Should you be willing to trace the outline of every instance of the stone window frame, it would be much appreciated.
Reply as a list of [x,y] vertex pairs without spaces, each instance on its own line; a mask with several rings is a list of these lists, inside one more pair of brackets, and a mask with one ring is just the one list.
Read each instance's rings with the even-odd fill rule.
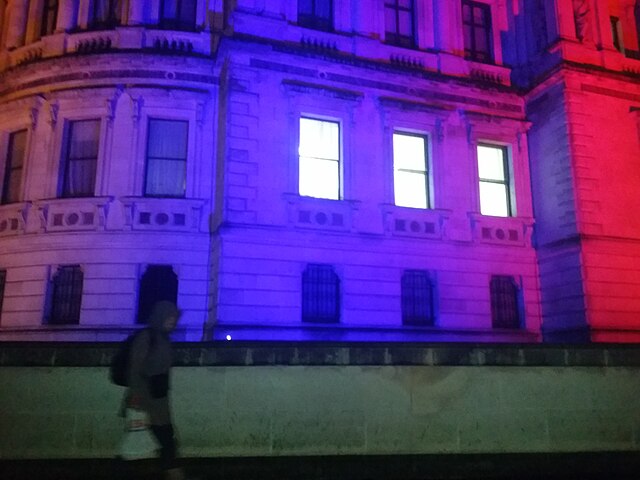
[[406,128],[397,126],[392,129],[391,134],[391,143],[390,150],[391,154],[392,176],[393,177],[392,186],[393,193],[392,198],[392,204],[402,208],[419,208],[417,207],[408,207],[397,205],[395,197],[395,177],[396,173],[395,162],[395,155],[393,144],[393,135],[398,134],[423,138],[425,142],[425,171],[424,171],[426,186],[426,206],[420,210],[430,210],[434,208],[434,188],[433,167],[432,160],[433,156],[432,151],[433,147],[432,132],[421,129]]
[[[62,130],[62,138],[58,166],[56,194],[56,198],[85,198],[99,196],[99,187],[103,168],[105,135],[106,123],[102,117],[98,115],[88,115],[90,116],[74,117],[65,118]],[[72,130],[74,124],[88,121],[95,121],[99,122],[98,146],[95,160],[96,164],[93,190],[93,194],[88,196],[82,195],[65,195],[65,178],[67,171],[69,159],[69,149],[71,140]]]
[[[475,144],[476,161],[475,163],[478,170],[477,176],[478,194],[478,203],[480,213],[481,211],[481,202],[480,185],[483,183],[492,183],[504,185],[506,188],[507,197],[506,201],[507,215],[501,218],[508,218],[517,216],[516,211],[514,176],[512,158],[510,146],[501,143],[488,141],[480,141]],[[478,147],[484,147],[493,148],[502,151],[503,155],[503,161],[504,181],[500,182],[492,179],[484,179],[480,177],[478,159]]]
[[[142,196],[150,198],[187,198],[188,173],[188,169],[191,146],[190,143],[190,138],[192,125],[188,119],[182,119],[168,118],[163,116],[159,117],[153,116],[146,116],[146,123],[145,148],[144,166],[142,188]],[[180,122],[186,124],[186,135],[187,149],[183,160],[185,171],[185,187],[183,195],[176,196],[172,195],[153,195],[146,192],[146,184],[149,167],[149,144],[150,140],[149,129],[149,124],[153,121]]]
[[6,140],[4,143],[5,147],[1,152],[3,161],[0,164],[1,168],[0,177],[2,187],[0,193],[0,205],[4,205],[10,203],[6,198],[10,165],[10,161],[9,157],[11,153],[12,149],[13,136],[18,133],[24,132],[26,136],[25,141],[25,145],[20,174],[21,177],[18,189],[19,202],[24,200],[27,166],[27,161],[29,157],[30,145],[31,129],[26,127],[13,129],[8,131],[3,135]]
[[[386,44],[407,48],[417,48],[417,23],[416,0],[410,0],[412,5],[408,8],[400,5],[400,0],[384,0],[383,5],[383,13],[382,18],[383,22],[384,40]],[[400,31],[399,19],[401,12],[409,12],[411,16],[411,35],[403,35]],[[387,31],[386,24],[387,15],[389,10],[393,11],[395,15],[395,21],[396,27],[395,32]]]

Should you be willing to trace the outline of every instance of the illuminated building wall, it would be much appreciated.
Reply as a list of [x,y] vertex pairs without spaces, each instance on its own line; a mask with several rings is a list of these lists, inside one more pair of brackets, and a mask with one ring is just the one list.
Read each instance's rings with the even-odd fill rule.
[[271,339],[539,341],[542,333],[572,327],[634,327],[634,238],[633,190],[620,190],[637,176],[638,123],[633,75],[637,45],[632,4],[597,2],[598,6],[573,2],[472,1],[468,0],[350,1],[131,1],[124,9],[119,2],[74,0],[1,3],[0,155],[3,184],[0,211],[0,279],[3,291],[1,338],[109,339],[122,337],[156,298],[175,298],[185,312],[181,334],[187,338]]

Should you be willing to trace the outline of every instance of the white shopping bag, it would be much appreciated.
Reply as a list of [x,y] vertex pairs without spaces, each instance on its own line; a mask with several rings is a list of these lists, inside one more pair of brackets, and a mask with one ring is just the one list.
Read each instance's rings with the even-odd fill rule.
[[124,436],[119,445],[118,451],[120,457],[124,460],[137,460],[156,457],[157,452],[160,447],[155,437],[149,427],[148,415],[143,411],[127,407],[125,419],[125,429]]

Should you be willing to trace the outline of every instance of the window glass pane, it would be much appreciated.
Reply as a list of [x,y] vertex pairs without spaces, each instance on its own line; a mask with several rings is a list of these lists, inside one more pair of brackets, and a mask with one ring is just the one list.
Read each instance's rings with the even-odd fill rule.
[[10,139],[11,148],[10,155],[10,160],[11,168],[18,168],[23,166],[24,158],[26,150],[27,130],[22,130],[11,134]]
[[180,17],[181,25],[187,27],[191,26],[192,28],[195,24],[196,14],[196,0],[181,0],[180,7]]
[[507,186],[499,183],[494,183],[480,182],[480,199],[481,215],[487,215],[505,217],[509,216],[508,195]]
[[427,208],[427,199],[426,176],[425,174],[396,171],[394,181],[395,204],[399,206],[418,208]]
[[67,196],[94,196],[96,168],[96,160],[69,160],[67,167],[67,172],[64,193]]
[[395,33],[397,32],[396,19],[396,14],[395,10],[390,8],[385,8],[385,32]]
[[162,19],[176,19],[177,17],[176,6],[177,8],[177,0],[161,0],[162,4]]
[[503,181],[505,180],[504,155],[504,150],[498,147],[481,146],[483,145],[477,147],[478,159],[479,175],[480,179]]
[[315,14],[319,17],[325,19],[330,19],[331,15],[331,0],[316,0],[316,10]]
[[487,42],[486,31],[482,29],[476,29],[475,34],[475,48],[477,53],[486,53],[488,50],[488,46]]
[[397,169],[405,169],[422,171],[426,171],[425,164],[426,159],[425,144],[425,138],[420,136],[410,135],[406,135],[394,133],[393,138],[394,167]]
[[79,121],[73,122],[70,126],[70,136],[69,153],[68,155],[70,159],[85,158],[97,158],[100,132],[100,120],[89,120],[87,121]]
[[148,146],[148,156],[153,157],[179,159],[185,160],[187,156],[188,123],[185,121],[161,120],[153,119],[149,121]]
[[412,36],[413,32],[412,23],[412,16],[411,12],[407,12],[401,11],[399,14],[399,24],[398,33],[404,36]]
[[339,150],[340,146],[339,139],[339,124],[335,122],[323,121],[305,118],[300,118],[300,133],[299,156],[339,160]]
[[412,0],[399,0],[398,3],[399,6],[403,8],[410,9],[412,8]]
[[483,25],[484,23],[484,8],[482,7],[477,6],[473,8],[473,20],[476,25]]
[[312,15],[313,13],[313,1],[311,0],[298,0],[298,13],[301,14],[308,15]]
[[186,188],[186,162],[174,160],[149,159],[148,163],[146,179],[145,194],[149,195],[166,196],[175,196],[177,197],[184,196]]
[[299,191],[300,195],[318,198],[335,199],[339,199],[339,161],[323,160],[305,157],[300,157],[299,168]]

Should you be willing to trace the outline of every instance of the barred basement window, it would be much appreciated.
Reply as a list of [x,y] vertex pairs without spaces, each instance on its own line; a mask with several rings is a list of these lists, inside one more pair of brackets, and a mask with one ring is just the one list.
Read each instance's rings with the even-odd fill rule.
[[309,264],[303,273],[302,282],[302,321],[313,323],[338,323],[340,318],[340,305],[339,301],[340,289],[340,281],[332,266],[328,265],[314,264]]
[[333,9],[332,0],[298,0],[298,24],[305,27],[328,31],[333,29],[332,19]]
[[83,285],[83,273],[79,265],[68,265],[59,267],[53,279],[53,285],[50,324],[79,324]]
[[170,301],[177,304],[178,282],[178,278],[171,265],[149,265],[140,280],[139,289],[139,296],[137,318],[137,323],[146,323],[151,313],[154,304],[160,301]]
[[6,274],[7,274],[6,270],[0,270],[0,322],[1,324],[2,315],[3,303],[5,290],[6,280]]
[[508,328],[513,329],[521,327],[519,308],[519,290],[513,278],[509,276],[492,276],[490,283],[491,311],[492,313],[492,326],[495,328]]
[[404,271],[401,281],[402,323],[407,325],[431,326],[434,324],[433,303],[433,286],[430,278],[428,272],[415,270]]

